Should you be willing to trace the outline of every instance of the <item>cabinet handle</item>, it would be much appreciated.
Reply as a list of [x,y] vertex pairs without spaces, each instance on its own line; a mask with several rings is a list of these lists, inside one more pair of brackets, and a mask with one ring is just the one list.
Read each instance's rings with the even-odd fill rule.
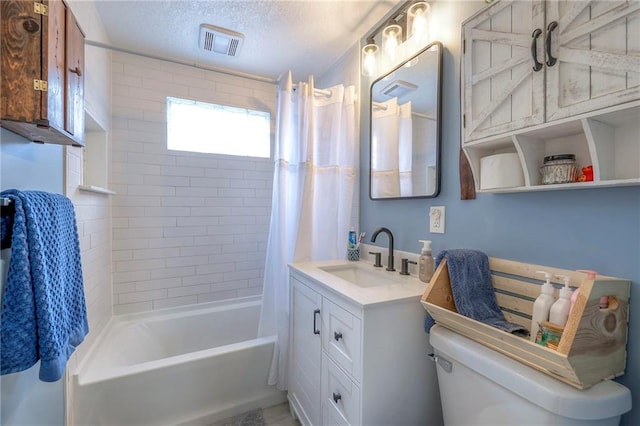
[[334,339],[337,341],[339,341],[343,336],[341,332],[334,332]]
[[319,313],[320,315],[320,309],[315,309],[313,315],[314,313],[313,322],[313,333],[318,335],[320,334],[320,330],[317,327],[317,317]]
[[69,68],[69,71],[78,75],[78,77],[82,76],[82,73],[79,67],[74,67],[76,68]]
[[342,394],[333,392],[332,396],[335,404],[336,403],[337,404],[340,399],[341,401],[341,395]]
[[549,24],[547,28],[546,43],[546,53],[547,59],[546,63],[548,67],[554,66],[558,59],[553,57],[551,51],[551,36],[553,31],[558,27],[558,22],[554,21]]
[[534,64],[533,68],[534,72],[537,72],[541,70],[543,66],[543,64],[537,60],[537,40],[542,33],[542,29],[536,28],[532,34],[531,53],[531,54]]

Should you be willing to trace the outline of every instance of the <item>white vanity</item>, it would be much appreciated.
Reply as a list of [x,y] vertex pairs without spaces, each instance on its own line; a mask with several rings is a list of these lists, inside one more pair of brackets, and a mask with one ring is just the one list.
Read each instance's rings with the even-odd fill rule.
[[427,285],[413,276],[404,276],[377,268],[366,262],[333,261],[291,264],[291,282],[289,384],[288,398],[292,409],[303,425],[436,425],[443,424],[435,368],[428,355],[432,352],[424,328],[425,311],[419,301]]

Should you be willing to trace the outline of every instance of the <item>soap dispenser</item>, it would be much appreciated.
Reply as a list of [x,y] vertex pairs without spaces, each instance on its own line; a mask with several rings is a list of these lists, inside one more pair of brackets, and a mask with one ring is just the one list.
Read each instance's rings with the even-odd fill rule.
[[535,343],[541,322],[549,320],[550,309],[554,302],[554,289],[550,282],[554,274],[544,271],[537,271],[537,272],[545,275],[545,282],[541,287],[541,293],[535,301],[533,307],[533,313],[529,339]]
[[434,271],[434,259],[432,255],[431,246],[431,241],[427,240],[418,240],[424,244],[419,259],[419,279],[423,282],[428,283],[431,279],[433,275]]
[[564,282],[564,287],[560,289],[559,298],[552,306],[550,312],[549,321],[564,328],[567,321],[571,307],[571,301],[572,291],[569,285],[570,277],[559,274],[558,278],[562,278]]

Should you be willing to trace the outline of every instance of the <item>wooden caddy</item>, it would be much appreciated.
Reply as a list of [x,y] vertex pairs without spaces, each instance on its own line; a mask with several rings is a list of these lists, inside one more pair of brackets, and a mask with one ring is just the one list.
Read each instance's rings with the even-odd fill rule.
[[[464,316],[457,313],[452,294],[446,260],[440,263],[421,300],[424,307],[436,322],[456,332],[579,389],[585,389],[597,383],[623,374],[625,369],[628,314],[629,310],[630,281],[601,275],[591,278],[585,273],[495,258],[489,258],[493,284],[498,302],[507,320],[531,328],[531,318],[534,300],[540,293],[540,285],[533,282],[541,280],[542,275],[536,272],[543,270],[554,274],[553,284],[563,284],[555,275],[569,276],[571,288],[580,288],[577,299],[566,324],[557,350],[551,349]],[[601,296],[608,296],[609,306],[601,309],[599,304]],[[557,287],[554,296],[558,297]]]

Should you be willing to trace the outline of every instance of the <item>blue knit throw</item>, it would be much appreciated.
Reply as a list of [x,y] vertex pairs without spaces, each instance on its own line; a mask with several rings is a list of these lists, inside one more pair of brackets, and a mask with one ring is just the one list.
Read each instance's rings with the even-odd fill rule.
[[68,359],[78,345],[82,342],[88,331],[77,227],[73,205],[69,199],[61,195],[37,191],[6,190],[0,195],[13,201],[15,212],[12,217],[2,217],[2,241],[6,240],[10,231],[11,255],[3,298],[0,322],[0,369],[2,375],[26,370],[41,360],[39,379],[48,382],[57,381],[63,376]]

